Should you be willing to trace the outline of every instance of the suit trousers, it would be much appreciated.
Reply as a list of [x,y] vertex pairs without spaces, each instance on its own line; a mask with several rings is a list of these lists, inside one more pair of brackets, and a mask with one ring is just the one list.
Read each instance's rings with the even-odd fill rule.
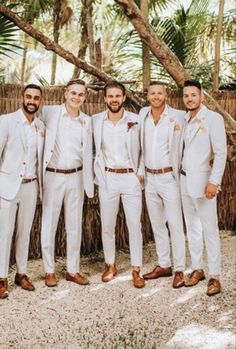
[[[185,237],[183,227],[183,220],[181,207],[180,190],[178,185],[172,174],[173,173],[167,173],[154,175],[147,172],[147,182],[145,190],[145,195],[148,212],[150,219],[154,235],[158,260],[158,265],[165,268],[171,266],[170,249],[170,240],[171,240],[174,270],[177,271],[184,271],[185,267]],[[167,220],[170,233],[170,238],[168,230],[166,226],[166,222]]]
[[106,173],[106,188],[102,187],[99,187],[100,210],[101,214],[102,232],[102,240],[105,258],[105,262],[110,265],[115,263],[115,229],[120,199],[121,198],[125,214],[125,216],[129,234],[129,240],[131,260],[131,265],[140,267],[142,264],[142,242],[141,221],[142,199],[142,193],[141,186],[137,177],[134,173],[121,174],[115,173]]
[[187,230],[188,243],[190,252],[193,270],[203,268],[203,263],[202,259],[203,251],[203,240],[205,243],[208,260],[209,275],[220,275],[221,270],[220,263],[221,265],[220,248],[220,241],[218,225],[216,197],[212,199],[208,199],[204,197],[197,198],[193,198],[188,195],[186,180],[186,176],[181,175],[181,192],[184,214]]
[[6,278],[8,274],[11,245],[14,229],[16,227],[15,248],[15,252],[17,272],[23,274],[27,274],[27,264],[29,247],[30,235],[34,217],[37,201],[38,185],[37,180],[26,184],[21,184],[20,188],[15,198],[9,201],[2,198],[0,198],[0,278]]
[[46,172],[44,181],[43,200],[42,219],[41,242],[43,259],[45,271],[47,273],[53,273],[55,270],[55,264],[54,260],[55,252],[55,238],[59,217],[61,210],[62,204],[64,204],[64,215],[67,240],[67,271],[70,273],[74,273],[79,272],[80,264],[80,251],[81,243],[82,221],[82,215],[84,196],[83,178],[82,171],[70,174],[65,174]]

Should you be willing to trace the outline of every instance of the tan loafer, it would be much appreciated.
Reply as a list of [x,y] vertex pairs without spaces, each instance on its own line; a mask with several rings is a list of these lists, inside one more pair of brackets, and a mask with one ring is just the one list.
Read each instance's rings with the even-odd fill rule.
[[8,282],[7,278],[0,278],[0,299],[2,299],[7,298],[9,294],[8,293]]
[[217,294],[221,292],[221,285],[219,280],[212,278],[210,278],[208,282],[207,289],[207,294],[208,296],[212,296]]
[[112,280],[117,274],[118,273],[117,269],[115,265],[107,265],[106,264],[105,269],[101,277],[102,281],[104,282],[108,282]]
[[57,286],[57,282],[55,273],[46,273],[45,276],[45,285],[49,287],[53,287]]
[[30,291],[34,291],[35,289],[34,285],[32,284],[26,274],[22,274],[16,273],[15,278],[15,284],[20,286],[25,290]]
[[174,275],[173,284],[172,283],[173,288],[179,288],[184,286],[185,284],[184,277],[184,273],[181,271],[176,271]]
[[205,275],[203,270],[201,269],[197,270],[194,270],[190,275],[185,278],[185,285],[186,287],[190,287],[195,285],[199,283],[198,282],[205,279]]
[[133,283],[134,287],[139,288],[143,288],[145,286],[145,282],[144,278],[140,276],[140,271],[134,270],[132,272]]
[[148,273],[143,275],[143,278],[146,280],[155,279],[161,277],[168,277],[172,275],[172,269],[171,267],[163,268],[165,267],[156,266],[152,271]]
[[66,280],[69,281],[76,283],[80,285],[88,285],[90,283],[88,279],[84,276],[78,273],[76,273],[73,275],[67,272],[66,275]]

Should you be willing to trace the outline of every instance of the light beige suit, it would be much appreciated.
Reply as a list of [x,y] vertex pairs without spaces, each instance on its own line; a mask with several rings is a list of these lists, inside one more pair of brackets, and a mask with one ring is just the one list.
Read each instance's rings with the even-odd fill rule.
[[82,148],[83,146],[82,157],[83,167],[82,171],[70,174],[66,174],[54,173],[46,171],[47,168],[54,151],[55,144],[59,122],[65,107],[64,105],[55,105],[53,106],[47,106],[43,108],[42,117],[46,126],[46,132],[43,171],[43,208],[41,237],[42,251],[45,269],[46,273],[54,273],[55,234],[62,205],[64,202],[64,212],[67,237],[67,272],[72,273],[79,272],[80,251],[82,231],[82,213],[84,197],[84,189],[88,197],[94,197],[94,188],[92,148],[92,133],[91,118],[87,115],[81,112],[79,117],[82,127]]
[[26,274],[30,233],[33,221],[36,206],[38,191],[42,200],[42,160],[44,140],[44,126],[43,122],[36,118],[35,125],[37,136],[37,180],[26,184],[22,184],[22,180],[25,172],[27,151],[26,137],[22,122],[23,112],[20,108],[16,112],[0,116],[0,277],[7,277],[8,273],[11,242],[15,224],[17,209],[18,213],[16,224],[16,261],[18,273]]
[[184,147],[184,139],[189,117],[187,113],[181,144],[180,151],[181,156],[185,151],[185,158],[184,169],[187,176],[181,175],[181,193],[188,238],[193,270],[203,268],[202,257],[203,239],[205,242],[208,258],[209,275],[220,275],[220,243],[217,216],[216,197],[212,199],[207,199],[204,192],[208,181],[220,186],[225,166],[227,154],[225,126],[221,115],[208,109],[203,105],[195,118],[194,117],[191,133]]

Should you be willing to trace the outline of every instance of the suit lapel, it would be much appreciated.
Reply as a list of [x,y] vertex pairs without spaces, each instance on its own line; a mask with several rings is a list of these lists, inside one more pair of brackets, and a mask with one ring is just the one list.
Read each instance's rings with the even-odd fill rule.
[[23,124],[22,121],[22,114],[20,114],[17,120],[18,129],[20,134],[21,139],[23,146],[23,147],[26,152],[27,148],[26,137]]
[[175,124],[175,120],[173,116],[171,116],[171,111],[169,107],[168,108],[168,114],[169,122],[168,139],[169,147],[169,151],[171,151],[172,144],[174,132]]
[[102,137],[103,129],[104,119],[106,112],[106,111],[101,115],[101,119],[100,117],[98,121],[97,119],[97,130],[98,128],[97,135],[97,141],[99,153],[101,152],[102,142]]

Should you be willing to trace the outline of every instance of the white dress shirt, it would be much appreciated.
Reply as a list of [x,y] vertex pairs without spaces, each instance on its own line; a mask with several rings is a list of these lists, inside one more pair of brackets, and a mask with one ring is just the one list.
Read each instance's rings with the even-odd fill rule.
[[145,133],[144,140],[145,162],[145,166],[151,169],[158,169],[168,167],[170,166],[169,151],[169,128],[168,109],[167,105],[160,118],[159,122],[155,125],[153,118],[151,114],[151,109],[149,112],[148,116],[145,120]]
[[102,141],[102,151],[104,155],[105,166],[112,168],[130,168],[132,167],[130,159],[128,154],[127,143],[127,132],[129,132],[127,129],[127,120],[125,112],[123,116],[114,126],[113,122],[108,119],[108,113],[104,120],[103,128]]
[[78,167],[82,165],[83,143],[83,119],[81,116],[71,117],[67,112],[65,107],[64,110],[60,118],[57,131],[54,149],[53,154],[48,166],[53,168],[60,169],[72,169]]
[[23,126],[26,141],[27,153],[25,162],[26,162],[24,175],[23,176],[24,178],[31,179],[37,177],[36,173],[37,159],[37,135],[38,137],[35,121],[34,119],[30,124],[22,111],[21,119]]

